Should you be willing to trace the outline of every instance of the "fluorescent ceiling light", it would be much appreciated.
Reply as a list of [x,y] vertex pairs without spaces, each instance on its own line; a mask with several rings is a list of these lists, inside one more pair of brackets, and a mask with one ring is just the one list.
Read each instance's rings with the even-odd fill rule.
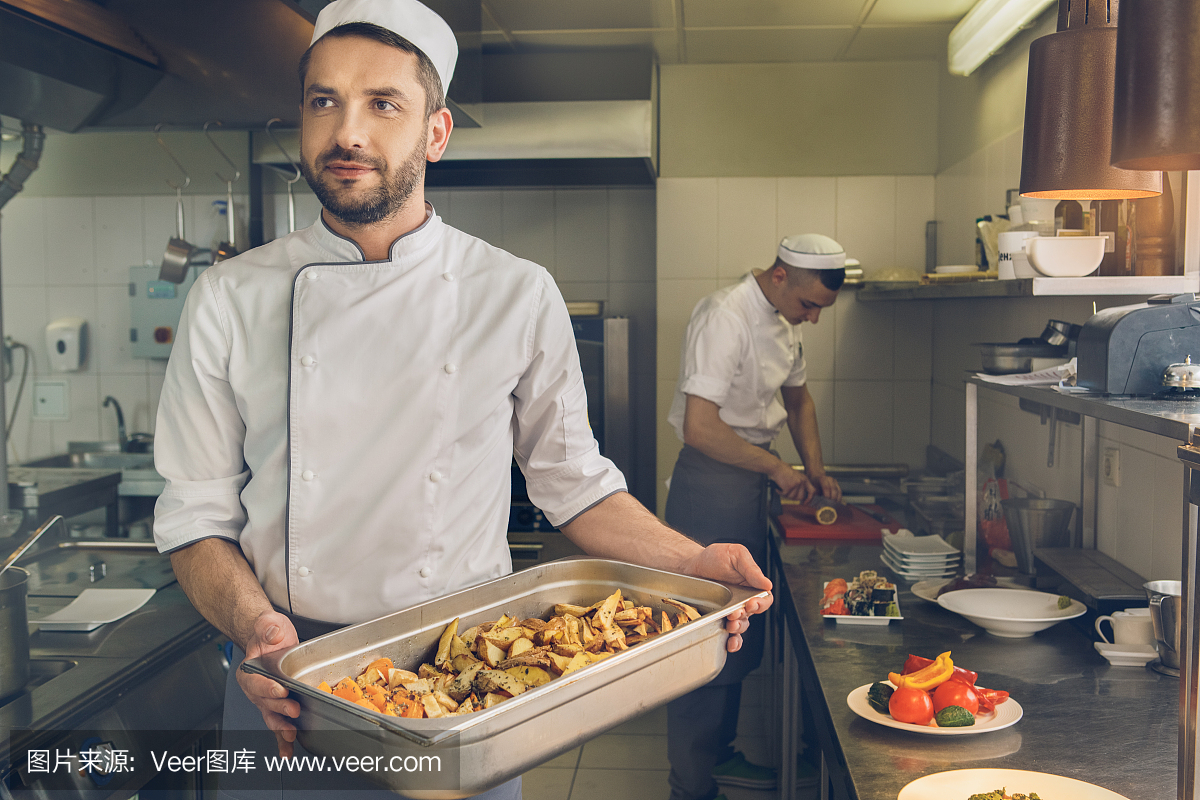
[[968,76],[1055,1],[1053,0],[979,0],[950,33],[948,42],[949,70],[952,74]]

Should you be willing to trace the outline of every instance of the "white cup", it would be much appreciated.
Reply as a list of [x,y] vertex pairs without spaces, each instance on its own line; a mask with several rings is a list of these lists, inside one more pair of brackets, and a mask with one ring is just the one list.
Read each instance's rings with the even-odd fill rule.
[[[1155,642],[1153,627],[1148,609],[1138,608],[1115,612],[1111,616],[1107,615],[1098,617],[1095,622],[1095,630],[1104,642],[1116,644],[1126,644],[1140,646],[1154,646]],[[1101,623],[1107,620],[1112,626],[1112,641],[1108,639],[1101,628]]]
[[1006,231],[998,235],[998,270],[1000,279],[1008,279],[1034,277],[1039,274],[1029,262],[1024,247],[1024,243],[1027,239],[1037,237],[1038,233],[1034,231]]

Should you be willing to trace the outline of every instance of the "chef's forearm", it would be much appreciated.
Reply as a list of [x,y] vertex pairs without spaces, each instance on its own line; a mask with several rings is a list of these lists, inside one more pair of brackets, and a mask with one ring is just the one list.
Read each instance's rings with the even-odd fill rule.
[[703,398],[687,395],[684,425],[684,439],[686,443],[713,459],[733,466],[771,476],[791,468],[766,450],[751,444],[743,439],[726,423],[719,416],[719,406]]
[[202,540],[171,553],[172,567],[181,586],[195,607],[203,616],[244,650],[253,633],[255,620],[263,613],[272,610],[271,604],[239,547],[231,541],[216,537]]
[[801,397],[787,406],[788,416],[788,427],[794,444],[804,466],[807,478],[817,478],[823,476],[825,472],[815,406],[811,395],[805,390]]
[[678,571],[683,562],[694,557],[703,549],[701,545],[664,524],[631,495],[626,492],[619,492],[606,498],[561,528],[562,532],[588,554],[597,557],[610,558],[666,570]]

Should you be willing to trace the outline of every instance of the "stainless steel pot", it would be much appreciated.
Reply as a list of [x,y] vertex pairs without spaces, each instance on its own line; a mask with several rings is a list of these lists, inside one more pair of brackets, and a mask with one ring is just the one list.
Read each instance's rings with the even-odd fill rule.
[[0,697],[7,697],[21,690],[29,682],[29,665],[30,653],[26,601],[28,573],[19,567],[10,567],[0,574]]
[[1154,670],[1170,675],[1179,676],[1180,661],[1179,652],[1181,633],[1181,620],[1180,609],[1182,589],[1181,582],[1172,580],[1160,580],[1145,583],[1144,587],[1148,596],[1152,622],[1161,662],[1153,666]]

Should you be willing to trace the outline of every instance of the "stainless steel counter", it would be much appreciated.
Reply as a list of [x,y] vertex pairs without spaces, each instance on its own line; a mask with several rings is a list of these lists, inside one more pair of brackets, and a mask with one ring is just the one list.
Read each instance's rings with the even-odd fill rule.
[[[893,799],[906,784],[926,774],[962,768],[1008,768],[1050,772],[1097,784],[1135,800],[1160,800],[1175,796],[1179,682],[1144,668],[1111,667],[1094,649],[1090,640],[1068,621],[1023,641],[994,638],[959,616],[918,598],[899,583],[902,620],[883,627],[840,626],[819,616],[823,582],[835,577],[851,578],[864,568],[886,572],[879,560],[880,546],[812,543],[790,544],[774,539],[772,572],[780,581],[775,594],[787,624],[800,674],[800,696],[814,722],[816,737],[826,760],[833,797],[868,800]],[[886,679],[886,672],[899,670],[909,652],[931,658],[950,649],[957,664],[980,673],[979,685],[1009,691],[1025,710],[1021,722],[998,732],[950,737],[924,735],[887,728],[858,717],[847,707],[846,696],[858,686]]]

